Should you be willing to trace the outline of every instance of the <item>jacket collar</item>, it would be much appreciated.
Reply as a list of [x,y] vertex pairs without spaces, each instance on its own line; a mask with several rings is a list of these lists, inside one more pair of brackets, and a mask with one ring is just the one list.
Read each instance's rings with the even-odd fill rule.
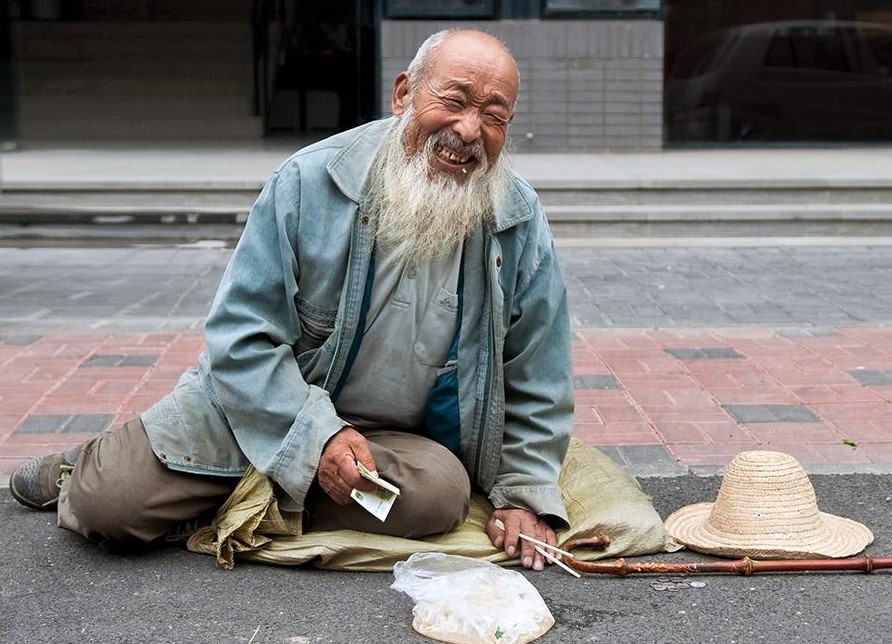
[[[382,138],[396,122],[394,116],[372,122],[336,136],[335,138],[345,137],[343,148],[327,163],[327,169],[332,179],[345,196],[358,204],[362,203],[366,181],[374,158]],[[499,232],[531,218],[533,211],[529,200],[525,198],[520,186],[525,182],[515,174],[515,180],[503,201],[495,208],[493,231]]]

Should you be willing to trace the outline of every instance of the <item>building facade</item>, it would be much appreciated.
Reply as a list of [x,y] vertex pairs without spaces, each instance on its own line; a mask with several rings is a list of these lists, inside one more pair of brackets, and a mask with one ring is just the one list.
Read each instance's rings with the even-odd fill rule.
[[626,151],[691,146],[874,144],[892,140],[892,0],[792,0],[788,2],[712,0],[253,0],[3,0],[0,52],[0,144],[25,146],[44,140],[227,140],[299,135],[319,136],[388,114],[391,83],[426,36],[442,28],[474,26],[499,36],[515,54],[523,80],[512,133],[512,147],[521,152]]

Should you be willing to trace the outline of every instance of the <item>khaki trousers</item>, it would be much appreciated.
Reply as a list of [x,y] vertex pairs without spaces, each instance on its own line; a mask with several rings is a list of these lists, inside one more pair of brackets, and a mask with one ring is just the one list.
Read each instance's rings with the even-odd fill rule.
[[[240,478],[197,475],[168,469],[154,455],[141,420],[137,419],[84,443],[71,476],[63,483],[58,504],[58,525],[80,534],[108,550],[126,552],[161,540],[177,527],[200,518],[209,519],[235,488]],[[350,529],[412,538],[451,531],[465,521],[469,508],[470,486],[468,476],[459,460],[442,445],[418,435],[394,431],[376,430],[365,432],[380,475],[402,489],[386,521],[382,523],[355,503],[338,507],[314,482],[306,501],[305,530]]]

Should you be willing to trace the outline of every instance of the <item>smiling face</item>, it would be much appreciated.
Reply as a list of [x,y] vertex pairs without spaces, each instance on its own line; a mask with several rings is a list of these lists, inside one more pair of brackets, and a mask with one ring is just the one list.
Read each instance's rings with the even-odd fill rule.
[[404,142],[407,154],[413,155],[423,150],[431,138],[428,161],[432,171],[452,174],[461,183],[478,168],[486,170],[495,163],[505,144],[508,126],[511,121],[519,84],[519,77],[516,65],[510,54],[498,40],[482,32],[461,31],[448,34],[414,79],[406,72],[401,73],[395,81],[392,102],[393,113],[399,117],[408,111],[409,121]]

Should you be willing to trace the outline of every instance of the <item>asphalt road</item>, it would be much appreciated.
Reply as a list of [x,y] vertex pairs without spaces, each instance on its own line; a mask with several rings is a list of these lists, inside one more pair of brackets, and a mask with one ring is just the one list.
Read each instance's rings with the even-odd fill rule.
[[[346,573],[240,563],[230,572],[218,568],[211,557],[189,553],[176,546],[144,555],[125,558],[101,552],[77,536],[54,527],[54,514],[29,511],[4,494],[0,498],[0,522],[8,530],[0,556],[0,642],[159,643],[406,643],[430,641],[411,630],[412,602],[406,595],[389,589],[394,577],[387,573]],[[577,642],[690,644],[703,642],[783,644],[829,642],[887,643],[892,629],[892,572],[780,573],[743,577],[732,575],[691,575],[682,582],[704,581],[703,588],[683,587],[678,591],[654,590],[658,577],[585,575],[577,580],[553,566],[541,573],[525,572],[555,616],[556,625],[540,640],[543,644]],[[848,475],[813,477],[821,509],[867,523],[877,537],[867,552],[876,556],[892,554],[892,476]],[[686,503],[714,499],[719,479],[690,477],[642,480],[662,517]],[[676,560],[701,558],[685,551],[653,558]]]

